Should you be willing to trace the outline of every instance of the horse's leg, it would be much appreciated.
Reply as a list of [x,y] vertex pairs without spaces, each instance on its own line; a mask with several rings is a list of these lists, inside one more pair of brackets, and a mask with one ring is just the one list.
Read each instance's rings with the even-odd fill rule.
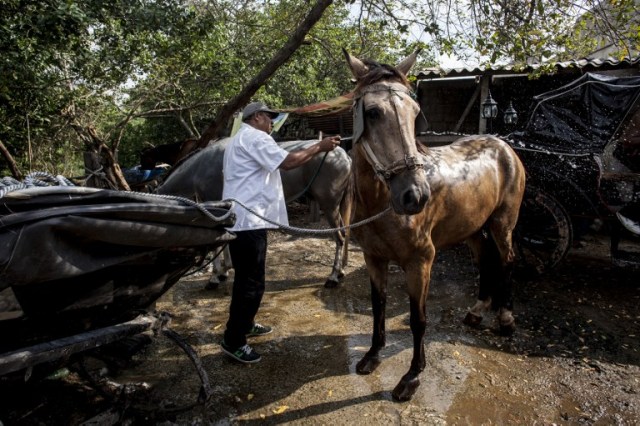
[[373,317],[373,331],[371,348],[357,364],[356,369],[357,373],[362,374],[369,374],[375,370],[380,363],[379,356],[380,349],[384,347],[386,343],[385,321],[386,309],[386,293],[388,260],[379,258],[371,257],[365,254],[365,260],[370,277],[372,309]]
[[[347,226],[351,223],[354,202],[351,176],[347,174],[346,179],[341,185],[339,190],[334,190],[329,193],[324,192],[318,193],[313,192],[314,196],[325,215],[330,227],[335,228]],[[325,288],[335,288],[339,283],[340,279],[344,277],[344,269],[347,265],[348,259],[348,243],[350,235],[349,228],[342,232],[336,232],[333,236],[336,245],[333,265],[331,274],[325,283]],[[342,194],[340,200],[337,200],[337,194]]]
[[415,393],[420,384],[419,375],[424,369],[426,365],[424,346],[424,337],[426,329],[426,302],[430,280],[431,267],[435,256],[435,251],[432,247],[429,257],[419,262],[412,262],[411,264],[402,266],[406,272],[409,296],[410,300],[410,326],[413,337],[413,355],[409,371],[404,375],[394,389],[392,393],[393,398],[398,401],[405,401],[410,400]]
[[[333,235],[333,238],[336,244],[333,264],[331,274],[325,283],[325,288],[335,288],[339,283],[340,279],[344,277],[343,262],[343,249],[345,246],[345,232],[336,231]],[[336,206],[327,213],[325,209],[325,215],[330,227],[335,228],[343,226],[338,206]]]
[[348,251],[349,241],[351,233],[349,227],[352,223],[354,210],[353,209],[354,202],[353,183],[352,177],[350,175],[347,180],[346,185],[343,191],[343,195],[339,209],[339,216],[342,222],[342,225],[346,227],[344,235],[344,240],[342,256],[342,268],[344,269],[348,264]]
[[214,259],[212,263],[213,269],[212,273],[205,287],[206,290],[216,290],[221,282],[226,282],[229,270],[232,266],[229,252],[228,245],[225,245],[221,248],[217,249],[214,255]]
[[496,263],[490,260],[491,254],[491,247],[487,243],[487,238],[482,232],[478,232],[467,240],[466,243],[470,248],[473,255],[475,265],[479,269],[480,274],[478,298],[475,304],[469,311],[463,321],[466,324],[473,327],[477,327],[482,321],[484,312],[488,311],[492,304],[492,296],[495,283],[492,276],[495,272],[491,270],[491,266]]
[[498,318],[501,333],[505,335],[511,335],[515,330],[515,320],[513,316],[512,279],[512,274],[515,262],[515,257],[512,240],[512,230],[518,215],[507,220],[505,226],[505,220],[494,221],[490,226],[491,234],[498,253],[499,253],[496,268],[500,273],[492,295],[492,307],[498,311]]

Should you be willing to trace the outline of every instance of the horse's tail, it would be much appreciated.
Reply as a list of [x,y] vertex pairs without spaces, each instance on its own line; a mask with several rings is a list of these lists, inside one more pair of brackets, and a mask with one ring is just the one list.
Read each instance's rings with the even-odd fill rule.
[[347,227],[344,234],[343,257],[342,266],[344,267],[348,265],[348,248],[351,231],[349,227],[353,221],[355,211],[354,206],[355,199],[354,180],[353,174],[349,173],[346,186],[340,203],[340,213],[342,220],[343,226]]

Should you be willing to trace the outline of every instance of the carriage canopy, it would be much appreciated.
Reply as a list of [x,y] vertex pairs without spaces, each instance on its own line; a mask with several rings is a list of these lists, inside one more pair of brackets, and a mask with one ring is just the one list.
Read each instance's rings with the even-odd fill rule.
[[591,73],[586,73],[575,81],[554,90],[533,97],[532,113],[524,131],[515,133],[511,136],[521,144],[531,147],[560,153],[575,154],[595,154],[602,153],[605,147],[612,139],[639,105],[640,91],[640,76],[626,77],[615,77]]

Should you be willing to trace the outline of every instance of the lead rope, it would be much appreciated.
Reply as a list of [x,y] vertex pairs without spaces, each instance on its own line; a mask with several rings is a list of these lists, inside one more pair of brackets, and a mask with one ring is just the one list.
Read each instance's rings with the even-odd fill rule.
[[[391,211],[391,206],[384,210],[373,216],[353,224],[336,228],[310,229],[295,227],[278,223],[261,215],[238,200],[233,198],[229,198],[215,203],[217,206],[226,207],[232,202],[237,204],[252,214],[265,221],[290,234],[307,235],[329,235],[339,232],[344,232],[348,229],[359,227],[367,224],[387,214]],[[0,199],[10,192],[32,187],[37,186],[49,186],[57,184],[63,186],[75,186],[72,182],[61,176],[55,177],[45,172],[33,172],[26,178],[24,184],[12,178],[5,178],[0,181]],[[194,207],[200,211],[206,216],[216,222],[220,222],[229,218],[233,214],[230,209],[222,215],[217,216],[212,213],[202,204],[187,198],[173,195],[156,194],[146,193],[137,193],[140,195],[147,197],[176,200]]]
[[344,231],[362,226],[374,221],[382,217],[391,212],[391,206],[373,216],[347,226],[344,226],[336,228],[314,229],[300,228],[282,224],[279,223],[264,217],[234,198],[230,198],[223,201],[230,202],[235,202],[247,211],[261,219],[271,224],[276,226],[280,229],[291,234],[308,235],[330,235],[339,232],[344,232]]
[[318,175],[324,163],[329,152],[328,150],[324,155],[312,178],[303,190],[299,193],[294,196],[290,197],[286,199],[285,203],[288,203],[293,201],[301,197],[307,193],[307,192],[311,187]]

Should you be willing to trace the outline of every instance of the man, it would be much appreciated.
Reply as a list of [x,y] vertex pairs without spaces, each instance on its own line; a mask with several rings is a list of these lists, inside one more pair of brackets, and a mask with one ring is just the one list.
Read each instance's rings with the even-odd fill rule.
[[[272,120],[279,114],[258,101],[244,107],[242,118],[242,125],[225,150],[223,166],[224,180],[223,199],[235,199],[262,216],[279,224],[288,225],[288,219],[279,169],[288,170],[302,165],[318,153],[332,151],[340,142],[339,136],[325,138],[303,150],[289,153],[277,145],[271,136]],[[277,227],[249,212],[235,202],[232,209],[236,216],[235,224],[231,229],[237,236],[229,245],[230,253],[235,272],[229,317],[221,346],[223,351],[232,358],[243,363],[254,363],[261,361],[261,356],[247,344],[247,337],[266,335],[273,329],[255,322],[255,317],[260,305],[265,288],[265,265],[267,246],[267,229]]]

